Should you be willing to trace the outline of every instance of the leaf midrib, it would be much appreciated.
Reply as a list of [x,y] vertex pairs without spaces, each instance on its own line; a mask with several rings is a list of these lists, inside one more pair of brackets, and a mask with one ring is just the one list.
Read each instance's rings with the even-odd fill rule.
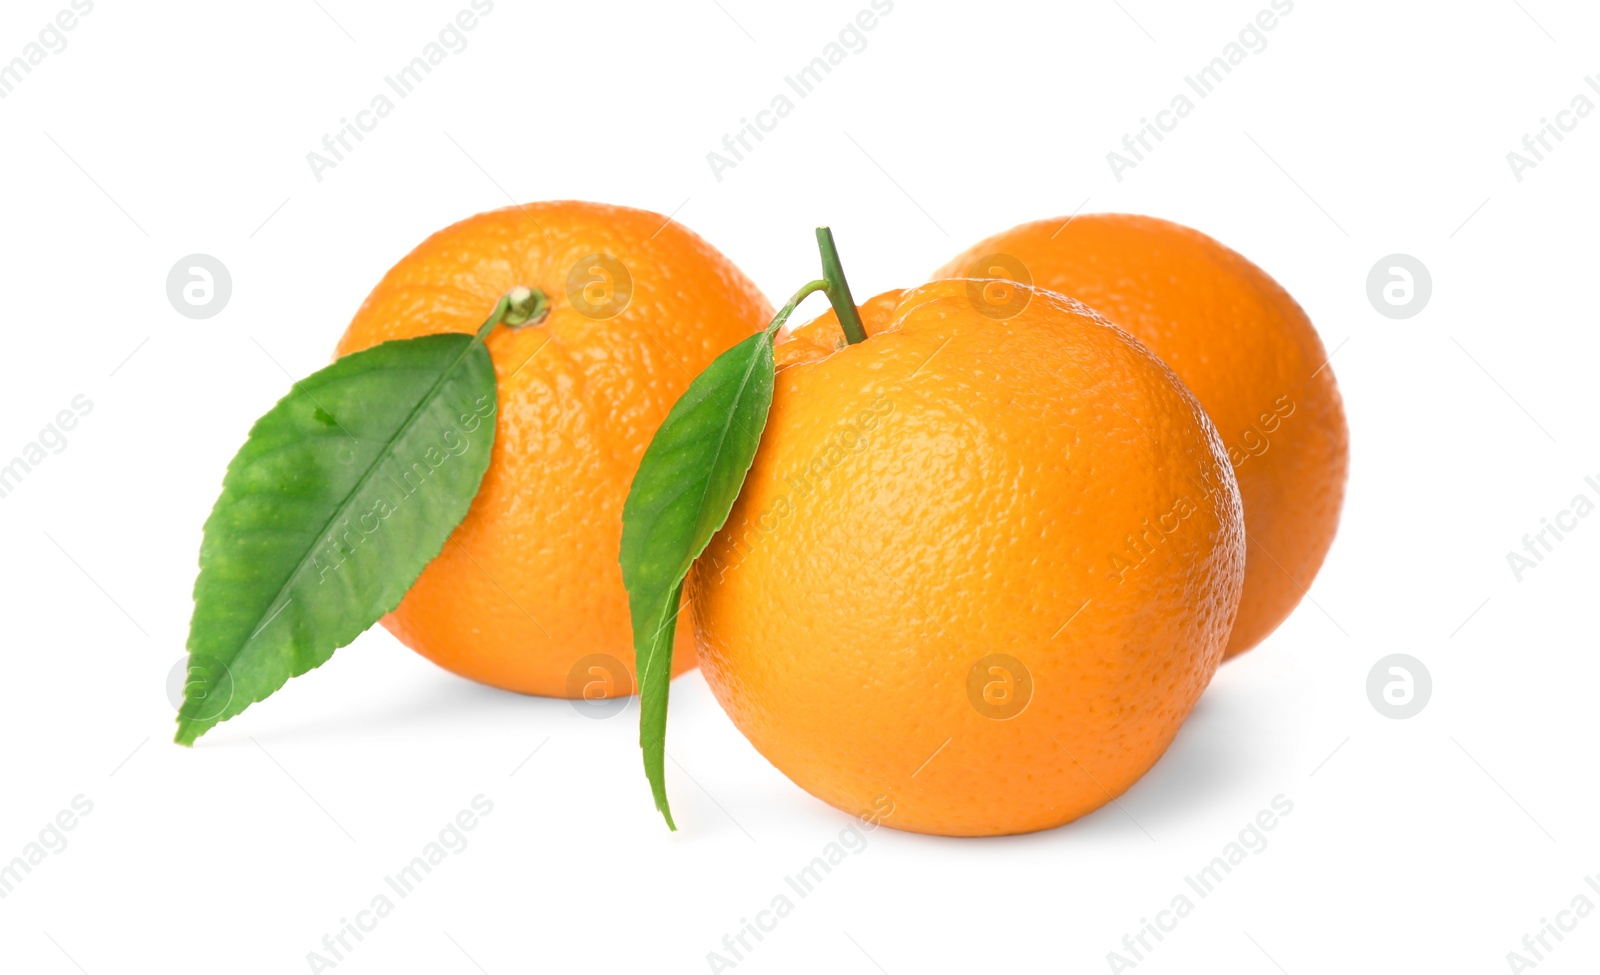
[[[716,450],[706,468],[704,483],[699,495],[696,521],[692,531],[698,534],[699,526],[699,512],[703,510],[713,479],[712,475],[726,444],[727,437],[734,425],[734,414],[754,372],[762,342],[770,341],[770,334],[765,334],[758,341],[733,396],[733,404],[728,413],[716,446]],[[689,552],[685,557],[684,562],[676,574],[678,579],[683,578],[699,552],[694,550],[696,539],[692,533],[690,539]],[[643,688],[642,674],[647,671],[656,654],[657,641],[652,638],[649,647],[649,654],[641,671],[641,695]],[[663,600],[677,583],[676,578],[662,595]]]
[[[732,407],[728,412],[717,442],[716,451],[707,465],[704,486],[700,493],[697,511],[703,511],[706,498],[709,494],[713,477],[728,437],[736,422],[734,415],[755,368],[763,342],[768,341],[768,336],[763,336],[756,346],[734,395]],[[699,552],[692,552],[686,560],[691,564]],[[686,574],[689,566],[685,565],[680,574]],[[694,528],[698,531],[699,525],[698,517]],[[691,549],[695,539],[691,536]]]
[[[384,444],[378,456],[341,500],[330,516],[313,537],[319,540],[348,508],[352,500],[370,481],[397,440],[409,430],[421,412],[432,403],[441,388],[480,341],[475,336],[444,370]],[[254,621],[255,630],[229,656],[228,663],[238,659],[256,640],[264,629],[262,621],[269,618],[287,591],[303,571],[315,552],[317,546],[312,543],[282,582],[273,599]],[[296,382],[290,396],[302,392],[302,383]]]

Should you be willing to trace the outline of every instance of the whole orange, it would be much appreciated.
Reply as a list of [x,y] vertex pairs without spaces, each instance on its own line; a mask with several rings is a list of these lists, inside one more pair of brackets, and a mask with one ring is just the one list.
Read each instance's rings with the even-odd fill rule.
[[831,312],[780,343],[773,403],[756,458],[728,520],[691,571],[690,588],[702,672],[722,706],[760,752],[801,787],[837,808],[902,829],[952,835],[1001,835],[1057,826],[1093,810],[1128,788],[1161,756],[1218,666],[1238,602],[1245,548],[1237,492],[1220,440],[1194,399],[1158,359],[1078,302],[1042,290],[1008,320],[991,320],[970,300],[967,282],[947,281],[878,296],[861,306],[868,339],[848,347]]
[[[762,294],[732,263],[699,236],[656,213],[584,202],[544,202],[481,213],[432,235],[391,269],[366,299],[337,347],[341,356],[388,340],[445,332],[475,332],[501,296],[517,285],[542,290],[550,300],[548,316],[519,328],[498,327],[486,340],[497,375],[498,407],[490,466],[465,519],[384,624],[405,644],[449,671],[497,687],[546,696],[613,696],[635,688],[630,616],[618,564],[623,502],[643,451],[675,400],[714,357],[768,322],[774,312]],[[685,653],[678,671],[693,665]]]
[[1268,636],[1299,603],[1319,570],[1335,535],[1342,506],[1348,463],[1348,433],[1341,399],[1325,349],[1305,312],[1275,280],[1246,258],[1198,231],[1161,219],[1121,214],[1092,214],[1025,224],[978,243],[936,272],[934,277],[1002,277],[1022,280],[1078,299],[1129,332],[1170,366],[1201,402],[1225,442],[1243,502],[1248,544],[1244,592],[1226,656],[1243,653]]

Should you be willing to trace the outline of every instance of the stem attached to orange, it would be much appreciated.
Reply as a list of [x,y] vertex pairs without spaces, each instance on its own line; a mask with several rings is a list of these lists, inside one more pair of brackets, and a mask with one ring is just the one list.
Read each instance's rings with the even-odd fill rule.
[[827,291],[828,285],[825,280],[818,279],[808,283],[793,295],[789,300],[778,312],[767,328],[768,336],[775,334],[786,322],[804,299],[814,293]]
[[858,344],[867,338],[859,313],[848,286],[830,228],[824,226],[817,228],[816,235],[821,255],[827,296],[835,312],[848,343]]
[[510,328],[517,328],[530,324],[536,324],[548,314],[549,306],[548,296],[541,290],[536,288],[532,289],[520,285],[511,289],[504,297],[505,310],[499,321]]

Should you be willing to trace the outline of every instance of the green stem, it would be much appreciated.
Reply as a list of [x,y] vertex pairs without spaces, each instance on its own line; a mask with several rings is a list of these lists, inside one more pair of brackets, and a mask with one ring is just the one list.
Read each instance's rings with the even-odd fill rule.
[[820,279],[809,282],[793,295],[785,306],[781,308],[766,330],[769,336],[775,334],[787,321],[802,301],[809,296],[820,291],[826,292],[829,283]]
[[[549,306],[548,296],[541,289],[518,286],[513,288],[504,296],[496,307],[496,315],[501,316],[497,319],[509,327],[518,328],[528,324],[536,324],[548,314]],[[484,329],[493,328],[487,322]],[[492,316],[491,321],[497,320]]]
[[481,325],[474,338],[475,343],[484,342],[495,327],[503,324],[512,329],[540,321],[548,314],[549,299],[542,290],[517,285],[499,299],[487,320]]
[[821,253],[826,293],[839,321],[848,343],[853,345],[864,341],[867,336],[861,319],[844,274],[830,227],[823,226],[816,229],[816,236]]

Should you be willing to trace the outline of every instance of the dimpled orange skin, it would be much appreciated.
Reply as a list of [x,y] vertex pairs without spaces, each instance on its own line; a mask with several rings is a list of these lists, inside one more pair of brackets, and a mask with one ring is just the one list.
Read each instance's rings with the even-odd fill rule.
[[972,268],[991,255],[1011,255],[1027,268],[1033,284],[1077,298],[1132,334],[1169,365],[1200,401],[1221,434],[1235,468],[1245,514],[1248,548],[1244,594],[1227,653],[1228,658],[1255,647],[1287,617],[1311,585],[1332,543],[1341,513],[1348,465],[1348,433],[1341,397],[1324,347],[1305,312],[1275,280],[1242,256],[1198,231],[1160,219],[1122,214],[1093,214],[1028,223],[978,243],[935,273],[934,278],[992,275]]
[[[861,307],[869,338],[848,347],[831,312],[782,340],[772,408],[756,459],[729,519],[691,571],[701,672],[731,719],[764,756],[805,790],[841,810],[905,830],[948,835],[1005,835],[1054,827],[1095,810],[1135,782],[1164,752],[1220,662],[1242,581],[1244,546],[1237,493],[1219,441],[1196,402],[1159,360],[1075,301],[1038,291],[1022,314],[1000,322],[975,312],[964,282],[941,282],[876,297]],[[969,676],[982,657],[1009,654],[1031,674],[1033,694],[1022,712],[1003,720],[981,714],[969,692]],[[1189,507],[1136,563],[1118,570],[1113,556],[1129,556],[1129,537],[1172,512],[1181,498]],[[983,671],[995,684],[993,703],[1006,703],[1005,674]]]
[[[491,465],[465,519],[384,624],[405,644],[450,671],[486,684],[525,693],[559,697],[632,692],[606,679],[606,669],[584,669],[576,685],[568,682],[576,663],[589,654],[610,654],[634,672],[631,625],[618,559],[623,502],[644,449],[676,399],[715,356],[769,322],[774,311],[760,291],[721,254],[692,232],[656,213],[583,202],[546,202],[482,213],[431,236],[390,270],[364,302],[336,350],[341,356],[388,340],[445,332],[476,332],[502,295],[518,285],[542,290],[551,299],[548,318],[518,329],[498,327],[487,339],[499,386]],[[597,252],[621,262],[632,278],[631,298],[614,318],[590,318],[568,296],[568,272]],[[583,270],[575,293],[590,312],[603,313],[620,303],[598,275]],[[692,654],[681,654],[675,673],[693,666]],[[693,638],[685,620],[679,639]]]

